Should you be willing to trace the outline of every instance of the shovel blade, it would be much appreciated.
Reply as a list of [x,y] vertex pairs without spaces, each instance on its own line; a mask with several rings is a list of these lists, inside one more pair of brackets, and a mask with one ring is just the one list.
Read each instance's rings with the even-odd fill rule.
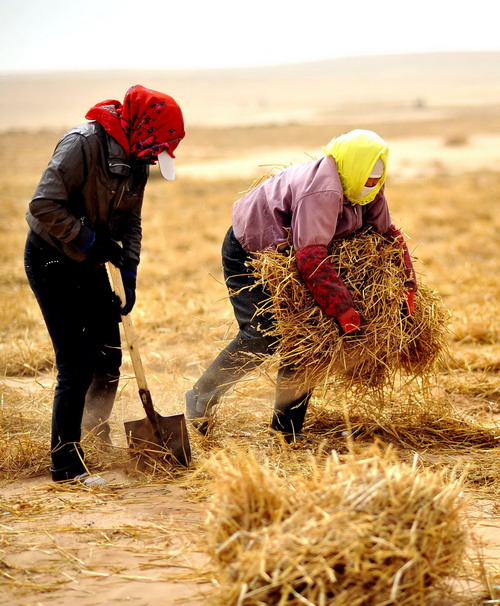
[[158,457],[163,459],[174,465],[189,466],[191,459],[191,452],[188,433],[184,413],[164,417],[157,414],[157,428],[151,423],[147,417],[143,419],[124,423],[129,446],[136,452]]

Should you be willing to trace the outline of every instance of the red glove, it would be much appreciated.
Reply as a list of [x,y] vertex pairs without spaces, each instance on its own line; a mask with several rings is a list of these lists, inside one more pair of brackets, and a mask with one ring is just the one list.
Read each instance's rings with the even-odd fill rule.
[[359,330],[361,323],[361,319],[359,314],[352,307],[347,310],[336,317],[336,319],[339,323],[345,333],[350,333]]
[[351,296],[328,258],[329,254],[326,246],[311,245],[296,251],[296,257],[297,267],[304,282],[318,305],[327,316],[335,317],[352,307],[353,303]]
[[414,292],[413,290],[408,292],[405,303],[405,311],[407,316],[411,316],[413,314],[414,310],[414,306],[415,290]]

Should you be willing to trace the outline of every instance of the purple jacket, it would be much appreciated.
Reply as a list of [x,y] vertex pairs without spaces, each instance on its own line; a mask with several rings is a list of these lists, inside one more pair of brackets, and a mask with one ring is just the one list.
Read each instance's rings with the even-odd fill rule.
[[290,166],[263,182],[234,203],[232,217],[234,234],[246,252],[262,251],[269,247],[275,248],[290,241],[296,251],[311,245],[327,246],[333,238],[342,238],[364,227],[370,226],[378,233],[385,233],[392,224],[383,187],[373,202],[363,206],[350,204],[344,199],[342,187],[334,159],[328,155],[318,160]]

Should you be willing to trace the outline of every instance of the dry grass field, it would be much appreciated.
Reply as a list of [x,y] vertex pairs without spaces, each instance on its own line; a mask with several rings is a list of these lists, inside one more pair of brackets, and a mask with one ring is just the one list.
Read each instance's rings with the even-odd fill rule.
[[[267,515],[275,500],[289,494],[297,509],[304,494],[316,494],[320,471],[332,453],[353,474],[368,473],[366,464],[408,466],[430,486],[437,476],[447,484],[428,501],[427,493],[420,493],[423,509],[445,494],[459,516],[466,540],[464,555],[441,580],[447,585],[440,593],[420,585],[414,600],[331,601],[335,604],[500,604],[500,416],[499,273],[500,109],[491,102],[495,91],[478,86],[477,93],[452,104],[452,88],[427,108],[379,101],[368,111],[367,105],[353,103],[349,109],[308,123],[291,110],[291,120],[232,125],[199,120],[178,149],[178,180],[168,184],[153,171],[144,206],[144,235],[137,304],[132,315],[154,401],[161,415],[183,411],[183,395],[218,351],[236,331],[220,268],[220,245],[230,222],[231,204],[269,164],[283,164],[313,156],[330,137],[358,126],[375,129],[393,147],[387,193],[395,223],[406,232],[420,280],[439,294],[450,313],[449,358],[434,374],[430,385],[395,389],[383,410],[354,398],[340,398],[328,387],[315,393],[305,429],[312,441],[291,447],[271,437],[266,430],[272,409],[273,375],[267,368],[240,383],[219,406],[214,434],[204,440],[192,432],[193,468],[184,472],[161,468],[138,474],[126,448],[123,421],[143,417],[129,359],[125,358],[119,392],[112,418],[114,447],[106,450],[91,434],[83,438],[90,468],[109,480],[104,489],[93,491],[53,485],[48,476],[51,401],[55,375],[51,348],[39,310],[26,282],[22,259],[26,228],[24,215],[29,198],[63,128],[5,127],[0,134],[0,376],[0,604],[59,606],[128,603],[137,606],[175,604],[279,604],[245,595],[249,582],[235,566],[229,580],[221,573],[220,527],[233,499],[242,512],[263,495],[257,511]],[[222,93],[218,114],[232,102]],[[318,604],[298,598],[282,604]],[[248,524],[244,532],[258,532]]]

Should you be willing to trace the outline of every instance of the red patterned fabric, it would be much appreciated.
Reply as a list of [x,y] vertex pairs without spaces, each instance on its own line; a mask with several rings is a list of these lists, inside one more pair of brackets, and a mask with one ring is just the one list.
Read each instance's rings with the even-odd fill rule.
[[115,100],[109,100],[98,103],[88,111],[85,117],[90,120],[94,120],[100,123],[109,135],[113,137],[125,150],[130,155],[140,158],[154,158],[165,149],[173,158],[175,149],[185,135],[183,118],[181,110],[173,98],[165,94],[144,87],[140,85],[134,85],[128,90],[125,96],[123,104]]
[[348,291],[328,258],[328,251],[325,246],[311,245],[296,251],[296,260],[299,273],[319,306],[327,316],[335,318],[353,306],[353,301]]
[[400,245],[403,251],[403,260],[405,268],[405,273],[406,277],[405,286],[411,291],[417,292],[417,284],[416,275],[408,248],[403,235],[399,229],[398,229],[392,224],[389,228],[382,236],[389,241],[392,240],[396,240]]

